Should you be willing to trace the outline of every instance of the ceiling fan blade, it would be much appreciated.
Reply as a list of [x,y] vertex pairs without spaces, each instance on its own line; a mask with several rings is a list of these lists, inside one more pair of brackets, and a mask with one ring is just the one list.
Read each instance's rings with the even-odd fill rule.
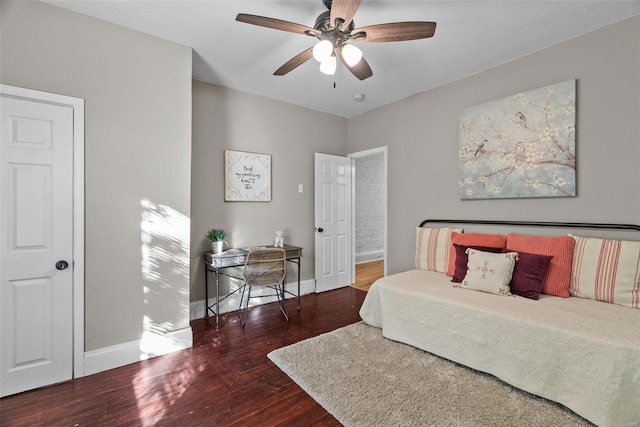
[[360,6],[361,0],[333,0],[331,5],[330,14],[331,25],[335,27],[336,19],[339,18],[344,21],[338,29],[346,29],[352,21],[355,14]]
[[319,31],[313,28],[299,24],[273,18],[261,16],[239,13],[235,19],[240,22],[246,23],[278,30],[314,36],[320,35]]
[[[386,42],[403,41],[427,38],[431,37],[435,34],[436,22],[414,21],[412,22],[403,22],[379,24],[355,29],[351,32],[355,41],[362,42]],[[365,33],[364,37],[360,37],[358,33]]]
[[294,57],[281,66],[281,67],[274,72],[274,75],[278,76],[282,76],[288,73],[302,64],[312,58],[313,54],[312,55],[313,46],[312,48],[307,49]]
[[350,72],[360,80],[365,80],[373,75],[372,69],[363,56],[356,65],[352,67],[348,65],[343,56],[340,48],[335,50],[336,55]]

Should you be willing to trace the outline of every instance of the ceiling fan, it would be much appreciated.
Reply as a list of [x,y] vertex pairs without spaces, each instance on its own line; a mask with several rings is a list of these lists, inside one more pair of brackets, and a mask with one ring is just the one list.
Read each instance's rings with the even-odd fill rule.
[[432,22],[419,21],[387,23],[355,28],[353,18],[359,7],[362,0],[322,0],[324,4],[329,10],[322,13],[318,16],[313,28],[303,25],[268,17],[239,13],[236,18],[237,21],[269,28],[301,34],[317,38],[319,41],[316,45],[305,50],[292,58],[275,71],[273,75],[280,76],[285,75],[313,57],[320,62],[320,71],[331,75],[335,73],[338,58],[354,76],[361,80],[371,77],[373,73],[368,63],[364,58],[361,50],[349,42],[388,42],[414,40],[432,37],[435,33],[436,23]]

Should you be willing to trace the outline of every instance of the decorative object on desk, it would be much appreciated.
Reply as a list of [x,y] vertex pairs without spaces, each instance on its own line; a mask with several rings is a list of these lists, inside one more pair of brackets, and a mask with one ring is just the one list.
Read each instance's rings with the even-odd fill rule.
[[281,231],[276,231],[275,233],[274,246],[277,247],[284,247],[283,234],[283,232]]
[[224,244],[226,243],[224,240],[225,234],[224,230],[220,229],[211,229],[207,232],[206,237],[210,240],[213,252],[214,253],[219,253],[224,251]]
[[225,150],[225,201],[271,201],[271,155],[228,150]]
[[459,194],[461,199],[553,197],[567,197],[576,195],[576,172],[575,125],[576,79],[559,83],[500,99],[462,109],[459,116]]

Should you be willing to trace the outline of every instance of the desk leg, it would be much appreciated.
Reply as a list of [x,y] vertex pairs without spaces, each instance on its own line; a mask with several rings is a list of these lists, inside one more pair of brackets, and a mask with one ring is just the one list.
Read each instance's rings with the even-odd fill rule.
[[298,267],[297,278],[298,284],[297,282],[298,287],[297,292],[297,309],[300,310],[300,280],[301,260],[302,259],[298,258],[297,267]]
[[219,269],[216,269],[216,309],[215,313],[216,317],[216,330],[220,329],[219,328],[219,309],[220,311],[219,302],[220,302],[219,295]]
[[208,271],[207,266],[205,261],[205,309],[205,313],[204,317],[206,321],[208,318],[209,311],[208,292]]

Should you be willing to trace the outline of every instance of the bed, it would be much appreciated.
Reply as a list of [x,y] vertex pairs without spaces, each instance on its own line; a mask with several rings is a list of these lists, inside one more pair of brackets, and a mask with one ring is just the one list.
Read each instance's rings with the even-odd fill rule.
[[[562,404],[598,426],[640,426],[640,309],[583,298],[564,298],[542,294],[535,300],[514,296],[508,297],[454,287],[450,278],[441,272],[415,269],[388,276],[376,281],[369,291],[360,312],[362,319],[370,325],[381,328],[386,338],[405,343],[480,371],[489,373],[518,388]],[[514,225],[572,227],[574,223],[490,222],[499,225]],[[608,228],[640,230],[636,225],[580,224],[579,228]],[[421,227],[434,219],[421,222]],[[435,220],[449,223],[453,220]]]

